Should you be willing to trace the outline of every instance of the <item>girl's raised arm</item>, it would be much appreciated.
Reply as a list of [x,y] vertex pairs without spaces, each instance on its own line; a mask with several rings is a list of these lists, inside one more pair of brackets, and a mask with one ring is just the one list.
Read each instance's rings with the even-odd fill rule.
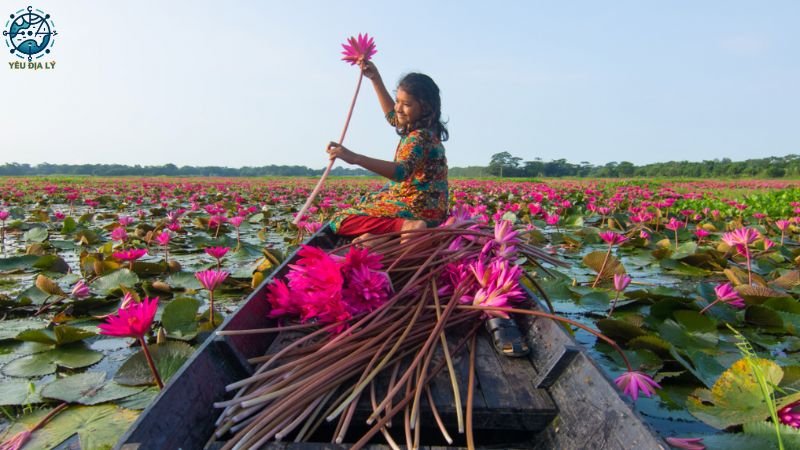
[[379,103],[385,115],[394,109],[394,100],[384,84],[377,68],[372,61],[363,61],[361,64],[361,69],[364,76],[371,80],[379,101]]

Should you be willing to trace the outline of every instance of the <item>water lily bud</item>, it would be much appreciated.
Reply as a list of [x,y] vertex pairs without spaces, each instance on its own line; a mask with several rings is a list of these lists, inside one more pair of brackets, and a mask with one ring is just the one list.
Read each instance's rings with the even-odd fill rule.
[[167,338],[165,330],[163,327],[159,327],[156,338],[156,344],[162,344],[166,342]]

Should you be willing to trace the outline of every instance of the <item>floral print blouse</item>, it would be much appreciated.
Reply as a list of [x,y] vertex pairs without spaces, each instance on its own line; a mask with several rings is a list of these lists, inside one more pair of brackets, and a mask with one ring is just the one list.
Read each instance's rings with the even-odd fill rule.
[[[439,138],[426,129],[412,131],[402,136],[395,153],[394,161],[397,165],[394,175],[379,191],[367,194],[355,205],[337,213],[331,221],[331,227],[335,233],[344,219],[351,215],[360,215],[377,217],[400,218],[412,220],[424,220],[430,226],[436,226],[446,218],[448,209],[448,171],[445,150]],[[393,110],[386,116],[390,124],[397,125]]]

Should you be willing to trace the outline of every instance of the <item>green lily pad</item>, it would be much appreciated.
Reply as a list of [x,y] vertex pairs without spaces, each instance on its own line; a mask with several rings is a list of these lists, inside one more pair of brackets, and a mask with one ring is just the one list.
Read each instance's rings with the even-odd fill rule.
[[124,408],[135,410],[142,410],[149,406],[153,400],[161,391],[156,387],[151,387],[145,389],[138,393],[120,400],[115,403]]
[[750,305],[745,312],[745,322],[764,328],[779,329],[782,331],[784,327],[784,323],[779,314],[779,313],[765,306],[759,305]]
[[654,335],[644,335],[632,339],[628,342],[628,346],[632,349],[646,349],[651,351],[662,358],[668,355],[672,346],[670,343]]
[[13,256],[4,258],[0,258],[0,271],[4,272],[22,269],[30,268],[34,262],[39,259],[39,256],[33,255],[24,255],[22,256]]
[[721,433],[710,435],[691,436],[702,438],[702,443],[705,449],[712,450],[778,450],[773,429],[773,434],[771,439],[739,433]]
[[92,283],[92,288],[95,290],[103,293],[110,294],[118,290],[123,286],[130,288],[134,287],[139,281],[139,277],[133,272],[126,268],[122,268],[99,278]]
[[67,345],[50,350],[21,357],[10,362],[2,368],[2,372],[6,375],[14,377],[36,377],[54,373],[59,366],[71,369],[75,369],[89,366],[98,362],[103,358],[103,353],[91,350],[81,343],[76,343]]
[[602,319],[597,322],[597,326],[603,334],[613,339],[624,342],[647,334],[644,330],[637,326],[622,320],[610,319]]
[[664,269],[681,275],[701,277],[702,276],[708,276],[711,272],[707,270],[687,264],[681,261],[673,259],[662,259],[659,265]]
[[[776,439],[776,429],[775,424],[764,421],[745,423],[743,429],[745,435],[761,438],[771,443],[775,443]],[[784,447],[788,449],[800,448],[800,430],[780,423],[778,428]]]
[[33,319],[16,319],[14,320],[8,320],[0,321],[0,340],[15,338],[20,333],[26,330],[36,329],[46,325],[45,321]]
[[[150,352],[160,376],[165,384],[192,354],[195,350],[189,345],[182,342],[169,341],[165,343],[149,346]],[[115,375],[114,380],[121,384],[131,386],[151,385],[156,383],[143,352],[139,351],[124,362]]]
[[[745,359],[741,359],[733,364],[730,368],[723,373],[711,389],[697,389],[690,396],[688,400],[688,409],[690,413],[705,423],[717,429],[723,429],[733,426],[755,421],[764,421],[769,415],[769,411],[751,367]],[[773,362],[765,359],[755,359],[756,362],[763,372],[768,384],[778,385],[783,376],[783,372],[779,366]]]
[[675,321],[671,319],[667,319],[658,328],[660,337],[669,342],[674,346],[680,349],[712,349],[716,347],[719,340],[718,332],[701,332],[691,331]]
[[174,288],[178,288],[198,290],[202,289],[202,286],[193,273],[187,272],[178,272],[167,277],[166,282],[169,285]]
[[716,324],[714,320],[696,311],[686,310],[678,310],[673,312],[673,316],[677,322],[690,332],[714,332],[716,329]]
[[180,297],[173,300],[164,308],[161,318],[161,322],[169,335],[181,339],[193,339],[197,334],[198,323],[197,322],[197,314],[201,303],[199,300],[189,297]]
[[49,233],[46,227],[39,226],[32,228],[26,232],[25,232],[23,237],[25,241],[30,242],[44,242],[47,238]]
[[697,250],[697,243],[690,241],[679,245],[677,249],[670,255],[670,259],[679,260],[695,254]]
[[105,379],[105,373],[99,372],[86,372],[58,379],[44,386],[40,394],[44,397],[61,400],[70,403],[77,403],[85,405],[93,405],[131,396],[143,390],[144,388],[124,386]]
[[764,306],[768,307],[776,311],[792,313],[793,314],[800,314],[800,302],[797,300],[790,297],[780,297],[778,298],[772,298],[763,303],[763,307]]
[[77,433],[81,449],[107,449],[113,447],[122,435],[138,416],[137,412],[111,405],[99,405],[97,406],[77,406],[71,407],[59,413],[44,427],[31,435],[31,439],[25,448],[53,448]]
[[260,223],[260,222],[264,220],[264,214],[262,213],[257,213],[248,218],[248,222],[254,224]]
[[57,255],[50,254],[39,257],[32,265],[35,269],[36,268],[43,270],[52,272],[67,273],[70,269],[69,265],[64,261],[64,259]]
[[96,333],[79,328],[66,325],[60,325],[50,329],[46,328],[40,329],[23,331],[16,336],[17,340],[60,346],[63,345],[81,341],[82,340],[96,335]]
[[66,217],[63,222],[62,225],[61,230],[61,234],[68,234],[73,232],[77,228],[77,224],[75,220],[71,217]]
[[691,301],[685,293],[676,288],[665,286],[656,286],[658,287],[647,289],[643,289],[627,292],[626,296],[630,298],[651,298],[655,300],[660,300],[673,299],[681,301]]
[[41,403],[43,402],[39,390],[33,382],[24,380],[4,380],[0,385],[0,406],[18,406]]

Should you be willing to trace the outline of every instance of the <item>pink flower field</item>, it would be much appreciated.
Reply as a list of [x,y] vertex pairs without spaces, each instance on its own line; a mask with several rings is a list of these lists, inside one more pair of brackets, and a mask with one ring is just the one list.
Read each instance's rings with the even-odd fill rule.
[[[461,303],[502,307],[525,298],[516,281],[528,275],[541,296],[561,315],[600,332],[622,349],[623,356],[594,334],[574,327],[576,337],[665,438],[683,445],[752,438],[754,425],[775,419],[789,428],[800,427],[796,412],[800,405],[800,182],[759,180],[714,181],[566,180],[543,182],[477,180],[451,180],[451,204],[454,220],[470,220],[495,231],[481,251],[505,258],[490,264],[479,259],[449,269],[452,280],[474,279],[474,289],[462,297]],[[107,428],[103,443],[113,444],[188,357],[284,259],[334,214],[382,185],[373,178],[329,179],[305,215],[292,223],[317,180],[302,178],[238,179],[119,178],[1,178],[0,187],[0,375],[6,419],[0,422],[0,442],[16,440],[52,408],[71,405],[40,430],[25,436],[31,448],[48,447],[59,431],[58,417],[81,408],[107,408],[110,414],[92,425]],[[356,252],[338,261],[307,246],[291,278],[272,285],[268,299],[274,316],[289,314],[304,321],[343,322],[384,302],[392,288],[376,257]],[[569,264],[545,271],[516,254],[520,245],[534,245]],[[103,398],[65,396],[50,385],[69,379],[80,391],[107,392]],[[289,299],[289,292],[301,292],[304,303],[299,307]],[[759,388],[758,377],[766,377],[767,395]]]

